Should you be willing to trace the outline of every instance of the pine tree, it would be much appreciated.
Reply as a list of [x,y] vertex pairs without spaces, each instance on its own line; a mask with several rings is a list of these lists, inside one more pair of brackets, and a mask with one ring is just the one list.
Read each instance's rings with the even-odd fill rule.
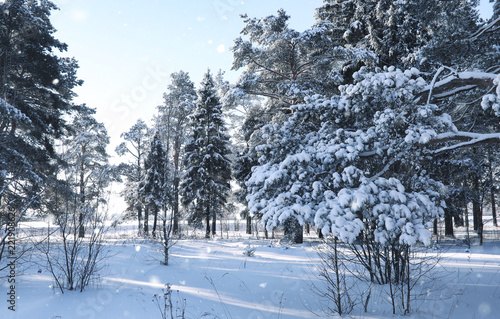
[[[74,133],[63,140],[64,153],[61,158],[68,164],[67,173],[71,178],[75,193],[78,194],[78,236],[81,238],[85,237],[85,220],[92,214],[90,202],[103,194],[91,192],[95,185],[91,185],[95,181],[101,182],[100,175],[108,169],[108,155],[106,151],[106,147],[109,143],[109,137],[103,124],[96,121],[94,115],[96,110],[83,106],[83,110],[73,119],[72,126]],[[96,187],[100,190],[102,187]]]
[[153,237],[156,237],[156,233],[158,214],[160,210],[166,210],[167,203],[169,202],[170,188],[167,184],[166,177],[167,177],[166,168],[166,155],[164,152],[160,137],[158,132],[156,132],[151,143],[151,147],[145,162],[145,177],[144,184],[141,190],[144,198],[145,209],[144,224],[144,234],[148,234],[149,229],[148,222],[148,213],[151,211],[154,217],[152,232]]
[[[216,234],[216,219],[222,213],[222,209],[225,204],[230,191],[231,165],[228,157],[230,153],[229,137],[226,131],[222,115],[222,106],[215,90],[215,84],[209,70],[205,75],[198,93],[195,113],[189,119],[189,124],[191,131],[188,141],[184,148],[185,156],[183,163],[185,170],[181,184],[182,198],[182,203],[190,209],[189,223],[199,226],[205,221],[206,225],[206,238]],[[212,226],[210,229],[210,219],[212,219]]]
[[[437,82],[443,78],[452,78],[458,73],[465,70],[483,70],[493,73],[498,73],[497,62],[500,56],[497,48],[500,43],[500,34],[498,30],[498,21],[492,20],[485,22],[480,21],[473,7],[478,2],[472,1],[454,5],[445,1],[441,5],[448,8],[447,12],[442,14],[442,19],[449,22],[437,31],[429,42],[420,50],[419,54],[425,62],[419,68],[426,70],[432,70]],[[485,165],[495,147],[482,146],[471,149],[465,149],[449,150],[440,156],[447,157],[437,165],[429,165],[428,170],[437,176],[441,176],[451,191],[449,201],[460,205],[466,212],[463,202],[472,202],[474,223],[474,229],[482,234],[482,200],[485,196],[483,184],[490,180],[488,169]],[[451,115],[457,130],[472,132],[479,134],[491,134],[499,131],[500,126],[493,110],[486,107],[487,103],[481,107],[482,95],[486,94],[483,87],[472,85],[465,90],[456,88],[464,88],[463,84],[458,84],[455,89],[451,89],[449,94],[443,95],[436,89],[430,102],[438,104],[442,111]],[[448,205],[445,215],[445,234],[452,235],[453,231],[452,217],[457,215],[457,211],[453,209],[453,205]],[[457,172],[444,177],[442,171],[451,171]],[[457,194],[463,197],[456,198]]]
[[[271,123],[279,125],[289,116],[294,105],[302,103],[308,95],[321,94],[330,96],[335,93],[340,79],[337,71],[337,63],[342,60],[349,59],[370,59],[363,50],[349,50],[339,47],[334,47],[331,39],[323,26],[310,28],[302,32],[297,31],[288,27],[288,21],[289,17],[284,10],[279,10],[276,15],[263,18],[250,18],[242,15],[245,25],[241,32],[243,36],[236,39],[232,49],[234,53],[233,69],[245,68],[244,73],[230,94],[231,98],[235,100],[242,100],[249,96],[258,96],[267,98],[262,116],[259,120],[265,122],[260,126]],[[253,144],[247,149],[244,161],[256,161],[256,158],[252,159],[247,156],[254,153],[254,149],[262,139],[255,135]],[[247,131],[245,135],[259,134],[258,127],[254,127],[255,131]],[[238,173],[240,185],[244,185],[244,176]],[[294,222],[294,228],[299,228]],[[257,216],[261,214],[256,212]]]
[[494,20],[500,17],[500,1],[498,0],[490,0],[490,2],[494,2],[493,7],[493,14],[492,19]]
[[335,71],[339,60],[346,59],[357,59],[362,53],[334,46],[331,39],[323,27],[313,27],[302,32],[297,31],[288,27],[288,21],[289,17],[284,10],[279,10],[276,16],[270,16],[263,18],[250,18],[243,14],[245,25],[241,32],[243,36],[235,39],[233,49],[233,70],[245,69],[236,86],[240,91],[240,95],[255,95],[268,98],[268,110],[275,113],[282,111],[289,112],[289,106],[303,102],[305,96],[312,94],[332,94],[336,92],[339,81],[338,75]]
[[171,166],[171,179],[170,183],[172,186],[172,195],[171,202],[173,214],[173,233],[177,235],[179,228],[179,221],[180,217],[179,206],[179,190],[180,176],[182,169],[182,150],[184,146],[188,129],[188,116],[193,113],[196,101],[196,93],[193,82],[191,81],[188,73],[183,71],[171,74],[171,83],[168,87],[168,91],[164,95],[164,104],[158,107],[159,112],[156,125],[161,133],[166,155],[172,157]]
[[6,196],[8,201],[20,207],[28,203],[36,205],[38,196],[41,191],[43,182],[53,175],[57,168],[58,161],[54,146],[55,141],[69,130],[65,119],[76,108],[71,102],[74,95],[73,88],[81,84],[76,78],[77,63],[72,59],[57,57],[55,50],[65,51],[67,46],[54,38],[55,31],[50,21],[50,12],[56,8],[54,4],[47,0],[37,1],[9,0],[0,3],[0,167],[0,200]]
[[[260,211],[269,230],[278,227],[289,227],[297,222],[302,225],[310,221],[325,234],[330,233],[339,240],[349,244],[357,243],[351,247],[356,256],[364,256],[356,247],[361,246],[366,255],[397,263],[405,250],[417,242],[430,244],[431,232],[427,229],[428,223],[442,214],[442,184],[432,179],[422,165],[426,157],[421,145],[438,132],[454,129],[449,117],[440,117],[431,105],[421,105],[415,102],[415,97],[426,84],[416,70],[403,72],[392,67],[370,73],[367,68],[362,68],[355,76],[358,82],[341,87],[341,95],[330,98],[311,97],[306,104],[294,106],[292,116],[281,125],[267,125],[262,129],[265,140],[258,148],[259,165],[253,168],[251,176],[247,183],[249,193],[247,197],[251,213]],[[392,269],[390,278],[382,276],[373,268],[368,270],[374,282],[383,283],[402,280],[398,269]],[[364,260],[365,264],[375,265],[375,260]],[[392,257],[387,255],[387,251],[397,252]]]
[[149,127],[140,119],[128,131],[121,134],[121,137],[127,142],[122,142],[116,149],[117,155],[122,156],[127,155],[132,157],[131,161],[128,162],[119,166],[122,175],[126,176],[127,179],[124,190],[122,194],[128,204],[127,211],[132,214],[136,213],[138,221],[138,233],[141,234],[142,230],[142,223],[143,201],[142,195],[140,191],[142,185],[141,184],[144,180],[144,162],[147,150],[149,138]]
[[[375,53],[377,57],[379,66],[393,66],[401,68],[407,68],[418,65],[425,59],[430,59],[433,63],[440,61],[447,65],[451,57],[458,58],[460,54],[457,49],[461,52],[468,47],[463,41],[464,37],[464,32],[475,26],[477,19],[474,8],[478,1],[458,0],[444,1],[436,0],[428,1],[354,0],[350,1],[342,0],[324,0],[324,5],[316,10],[316,25],[321,26],[328,30],[335,45],[366,49]],[[343,73],[347,83],[352,83],[352,74],[365,64],[348,61],[343,67]],[[418,52],[428,46],[434,47],[435,51],[442,51],[431,58],[428,53],[423,55]],[[443,50],[448,50],[448,54],[443,54]]]

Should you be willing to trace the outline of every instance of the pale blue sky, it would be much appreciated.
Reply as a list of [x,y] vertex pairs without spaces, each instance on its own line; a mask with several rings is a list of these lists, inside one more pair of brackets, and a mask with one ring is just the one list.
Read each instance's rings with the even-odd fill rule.
[[[244,25],[239,14],[246,13],[251,17],[262,17],[274,14],[280,8],[284,8],[291,17],[290,26],[301,31],[313,24],[313,10],[323,4],[321,0],[159,0],[124,0],[120,1],[74,0],[54,0],[61,10],[53,13],[52,22],[58,31],[56,37],[70,46],[67,55],[77,58],[80,65],[78,76],[86,83],[75,91],[80,95],[76,102],[85,103],[98,109],[97,119],[105,124],[112,139],[111,152],[119,141],[120,133],[127,130],[139,118],[149,120],[156,111],[156,106],[162,103],[162,95],[169,81],[169,73],[181,70],[188,71],[197,87],[208,67],[215,73],[220,69],[226,72],[227,80],[235,80],[238,74],[230,71],[233,54],[228,50]],[[487,0],[483,0],[485,7],[484,15],[490,16],[491,6]]]

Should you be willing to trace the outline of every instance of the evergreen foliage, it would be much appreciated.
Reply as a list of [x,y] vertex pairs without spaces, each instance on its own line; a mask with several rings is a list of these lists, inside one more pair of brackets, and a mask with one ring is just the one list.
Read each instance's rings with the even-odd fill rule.
[[[228,157],[230,153],[229,136],[226,131],[222,115],[222,106],[215,90],[215,84],[209,70],[205,75],[198,93],[198,98],[195,111],[189,119],[190,131],[189,139],[184,148],[185,156],[183,164],[186,169],[181,183],[182,199],[183,204],[189,207],[189,222],[194,225],[200,226],[204,220],[206,224],[206,237],[210,237],[210,234],[215,235],[215,221],[222,213],[222,209],[225,204],[230,191],[231,163]],[[212,219],[212,228],[210,228],[210,219]]]
[[241,32],[244,37],[237,38],[232,49],[234,57],[232,69],[236,70],[246,68],[236,86],[239,90],[240,95],[250,94],[269,98],[268,109],[275,112],[288,110],[288,106],[303,102],[305,96],[313,94],[333,94],[339,82],[339,75],[335,71],[338,61],[344,59],[370,58],[363,50],[354,51],[334,46],[324,27],[316,27],[300,32],[288,27],[288,22],[289,17],[284,10],[279,10],[276,16],[270,16],[260,19],[243,16],[245,25]]
[[145,162],[145,179],[141,191],[143,195],[146,211],[144,223],[144,232],[147,236],[149,230],[147,221],[148,219],[148,212],[151,211],[154,217],[154,222],[152,232],[154,238],[156,235],[156,230],[159,210],[167,210],[167,206],[171,201],[171,188],[167,181],[168,174],[167,173],[166,156],[158,132],[156,132],[151,143],[151,147]]
[[116,153],[120,156],[131,156],[131,160],[127,163],[124,163],[119,166],[120,173],[126,177],[125,187],[122,193],[128,206],[127,211],[129,214],[136,215],[138,220],[138,229],[140,234],[142,230],[142,216],[144,199],[140,191],[144,181],[144,163],[149,142],[149,128],[143,120],[139,119],[128,131],[121,134],[121,137],[127,142],[123,142],[117,146]]
[[55,51],[65,51],[68,47],[54,37],[55,30],[50,21],[50,12],[57,8],[51,1],[35,1],[9,0],[0,3],[0,184],[0,199],[5,198],[19,208],[28,203],[37,205],[43,184],[57,170],[58,158],[54,147],[55,141],[69,131],[66,121],[68,116],[79,108],[71,103],[74,94],[72,90],[83,82],[76,79],[77,65],[75,59],[59,58]]
[[164,104],[158,107],[159,114],[156,120],[156,124],[161,134],[166,156],[172,160],[167,162],[167,166],[170,164],[171,169],[166,181],[172,186],[170,203],[172,207],[173,215],[173,233],[177,234],[179,230],[180,209],[179,192],[180,177],[183,169],[182,165],[183,151],[188,130],[188,116],[194,112],[195,105],[197,97],[193,82],[191,81],[188,72],[181,71],[171,74],[171,84],[168,86],[167,91],[164,95]]
[[[393,66],[401,68],[419,67],[424,60],[428,60],[435,64],[440,62],[449,65],[449,58],[459,58],[459,52],[464,52],[467,43],[464,35],[474,27],[478,17],[474,9],[478,1],[458,0],[445,1],[433,0],[412,1],[366,0],[325,0],[323,6],[317,9],[315,14],[318,26],[323,26],[331,36],[333,43],[347,47],[363,48],[375,53],[378,59],[378,66]],[[343,73],[347,75],[346,80],[350,82],[352,73],[360,68],[364,63],[347,62],[343,67]],[[426,54],[420,55],[419,50],[427,48]]]
[[68,181],[77,195],[78,193],[78,219],[79,237],[85,237],[85,228],[84,230],[85,219],[90,217],[93,213],[92,204],[92,200],[97,201],[97,207],[102,195],[103,185],[107,185],[111,181],[109,178],[108,155],[106,151],[106,147],[109,143],[109,137],[103,124],[96,121],[93,115],[96,111],[84,106],[85,110],[81,112],[73,119],[72,126],[74,133],[63,140],[63,144],[64,152],[62,156],[68,166],[65,173],[66,181]]

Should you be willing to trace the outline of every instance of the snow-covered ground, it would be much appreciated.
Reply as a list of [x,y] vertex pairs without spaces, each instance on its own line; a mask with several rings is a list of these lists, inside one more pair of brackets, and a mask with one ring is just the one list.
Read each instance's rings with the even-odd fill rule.
[[[83,293],[66,291],[63,295],[54,287],[54,282],[50,274],[39,266],[26,267],[16,278],[16,312],[8,311],[7,295],[9,288],[6,279],[0,288],[4,297],[0,309],[0,318],[161,318],[160,311],[153,301],[156,295],[163,296],[166,283],[171,285],[174,315],[185,309],[185,318],[330,318],[324,313],[325,303],[311,288],[311,282],[321,287],[321,282],[315,277],[314,270],[319,261],[314,249],[322,243],[313,237],[307,237],[303,245],[284,246],[275,240],[252,239],[242,234],[233,234],[231,239],[191,239],[181,240],[173,247],[169,267],[159,264],[162,258],[159,243],[133,238],[132,231],[116,231],[110,235],[107,245],[111,256],[106,260],[106,268]],[[473,245],[470,250],[463,244],[443,242],[428,251],[432,254],[439,254],[442,259],[424,285],[428,293],[412,303],[412,312],[404,318],[500,318],[500,243],[487,240],[483,246]],[[379,291],[372,294],[366,314],[359,305],[347,318],[381,318],[394,317],[387,295]],[[255,249],[255,255],[250,257],[243,255],[250,247]]]

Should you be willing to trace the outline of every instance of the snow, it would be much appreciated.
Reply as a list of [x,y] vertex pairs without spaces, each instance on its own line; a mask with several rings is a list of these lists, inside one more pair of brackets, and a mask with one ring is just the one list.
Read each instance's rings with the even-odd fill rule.
[[[83,292],[66,292],[62,294],[53,288],[54,281],[44,268],[38,274],[38,266],[23,269],[16,279],[16,313],[8,311],[6,301],[0,309],[0,318],[161,318],[160,313],[152,301],[155,295],[162,295],[166,284],[171,284],[174,307],[178,307],[185,300],[186,318],[332,318],[323,312],[326,302],[311,290],[311,282],[322,288],[322,284],[314,274],[319,263],[315,250],[323,244],[312,236],[306,236],[306,244],[286,246],[275,240],[261,240],[238,233],[231,233],[232,238],[205,240],[188,239],[180,240],[172,249],[170,266],[161,266],[160,246],[153,241],[134,238],[126,228],[112,231],[107,244],[111,256],[106,260],[106,268],[90,287]],[[486,241],[484,246],[473,245],[470,250],[461,241],[453,242],[443,242],[428,249],[426,257],[441,257],[434,271],[414,288],[422,294],[413,303],[409,318],[495,318],[500,311],[500,242]],[[407,318],[408,316],[393,316],[384,286],[372,287],[372,296],[366,313],[359,309],[350,314],[348,318]],[[250,246],[256,252],[253,258],[243,254]],[[405,226],[405,233],[422,231],[410,225]],[[378,235],[380,242],[388,234],[381,231]],[[8,286],[4,283],[1,289],[7,290]],[[43,224],[33,225],[41,229]]]

